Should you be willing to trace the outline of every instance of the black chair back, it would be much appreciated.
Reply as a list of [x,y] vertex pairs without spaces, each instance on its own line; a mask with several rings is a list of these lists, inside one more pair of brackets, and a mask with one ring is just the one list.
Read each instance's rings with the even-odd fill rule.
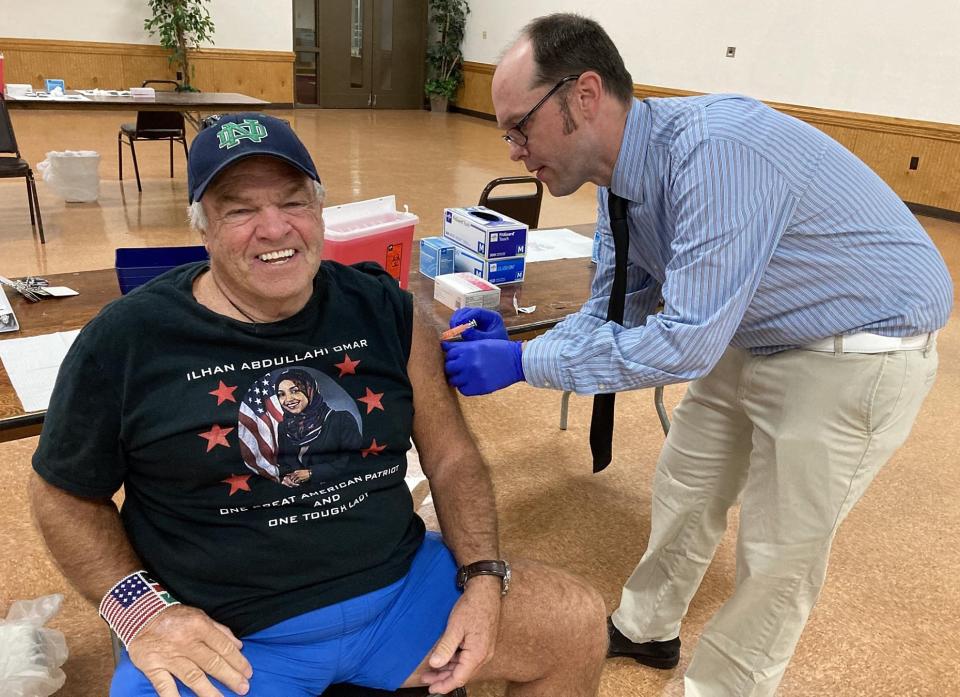
[[137,115],[136,128],[138,136],[149,136],[151,131],[184,131],[185,125],[183,114],[175,111],[138,111]]
[[[532,229],[538,226],[543,193],[543,185],[537,178],[525,176],[514,176],[497,178],[488,183],[481,195],[479,204],[526,224]],[[490,196],[497,187],[513,187],[529,184],[535,185],[535,189],[532,193],[501,196]]]
[[[138,136],[150,138],[150,131],[185,131],[185,122],[182,113],[175,111],[138,111],[136,129]],[[166,91],[174,91],[181,86],[176,80],[146,80],[142,82],[142,87],[147,87],[151,85],[167,85],[174,88]]]
[[173,86],[175,92],[181,85],[177,81],[171,80],[146,80],[142,82],[142,87],[147,87],[153,84],[158,84],[169,85]]
[[6,104],[5,99],[0,95],[0,153],[7,153],[14,154],[19,158],[20,156],[12,124]]

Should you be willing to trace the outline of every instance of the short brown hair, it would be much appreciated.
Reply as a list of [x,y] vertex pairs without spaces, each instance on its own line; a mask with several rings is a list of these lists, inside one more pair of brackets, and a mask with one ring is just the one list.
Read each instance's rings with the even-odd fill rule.
[[534,19],[524,27],[521,34],[530,38],[533,49],[536,68],[533,87],[545,84],[553,84],[569,75],[579,75],[588,70],[598,73],[602,79],[604,90],[625,104],[629,104],[633,97],[633,81],[618,50],[604,29],[595,21],[573,13],[556,13]]

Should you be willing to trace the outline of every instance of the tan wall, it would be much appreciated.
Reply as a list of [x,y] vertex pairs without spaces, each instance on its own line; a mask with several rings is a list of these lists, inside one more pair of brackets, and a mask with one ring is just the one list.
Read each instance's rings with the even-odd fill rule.
[[[161,47],[152,45],[0,38],[0,47],[5,57],[5,81],[9,83],[28,83],[40,88],[45,78],[63,78],[69,89],[95,88],[124,89],[139,85],[146,79],[174,79],[175,71],[167,61],[168,52]],[[214,92],[237,92],[275,103],[293,103],[293,66],[294,56],[293,52],[220,49],[202,49],[191,53],[192,63],[195,67],[192,83],[200,90]]]
[[[863,160],[886,181],[904,201],[960,212],[960,126],[948,124],[823,109],[768,102],[771,106],[813,125],[837,140]],[[464,67],[464,83],[455,102],[459,108],[485,114],[494,114],[490,91],[494,65],[469,62]],[[634,92],[639,98],[689,96],[697,93],[645,85],[634,85]],[[911,171],[909,165],[912,157],[919,157],[918,169]]]

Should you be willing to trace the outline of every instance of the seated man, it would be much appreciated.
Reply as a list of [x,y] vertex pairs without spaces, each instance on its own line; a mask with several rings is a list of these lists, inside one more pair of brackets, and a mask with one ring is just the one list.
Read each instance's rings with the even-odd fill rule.
[[[310,155],[286,123],[257,113],[227,116],[197,135],[189,155],[190,220],[200,231],[211,260],[172,270],[105,308],[81,333],[64,362],[35,459],[30,495],[43,535],[63,574],[93,603],[127,647],[112,682],[111,695],[240,695],[316,697],[332,683],[349,682],[385,690],[428,685],[433,693],[447,693],[471,680],[508,680],[513,695],[596,695],[606,645],[603,602],[596,592],[573,576],[538,563],[500,558],[491,480],[444,378],[437,332],[416,315],[411,296],[375,265],[346,266],[321,260],[323,190]],[[426,533],[403,480],[411,435],[432,485],[443,537]],[[338,433],[360,432],[360,436],[321,437],[334,416]],[[302,461],[306,473],[291,480],[288,461]],[[126,496],[120,513],[110,499],[122,485]]]

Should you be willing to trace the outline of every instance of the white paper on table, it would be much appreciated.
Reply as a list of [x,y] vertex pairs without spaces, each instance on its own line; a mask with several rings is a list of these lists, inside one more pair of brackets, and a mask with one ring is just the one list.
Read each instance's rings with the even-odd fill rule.
[[0,357],[16,392],[26,412],[45,410],[48,406],[60,366],[69,348],[80,331],[75,330],[31,337],[4,340],[0,341]]
[[64,286],[44,286],[40,288],[46,295],[57,297],[66,297],[79,295],[79,292]]
[[17,95],[17,100],[26,101],[89,101],[88,97],[81,94],[65,94],[57,95],[45,92],[35,92]]
[[591,257],[593,242],[592,238],[576,233],[568,228],[555,229],[529,230],[527,234],[526,245],[526,263],[571,258]]
[[129,90],[99,89],[90,89],[88,90],[78,90],[79,93],[86,96],[130,96]]

